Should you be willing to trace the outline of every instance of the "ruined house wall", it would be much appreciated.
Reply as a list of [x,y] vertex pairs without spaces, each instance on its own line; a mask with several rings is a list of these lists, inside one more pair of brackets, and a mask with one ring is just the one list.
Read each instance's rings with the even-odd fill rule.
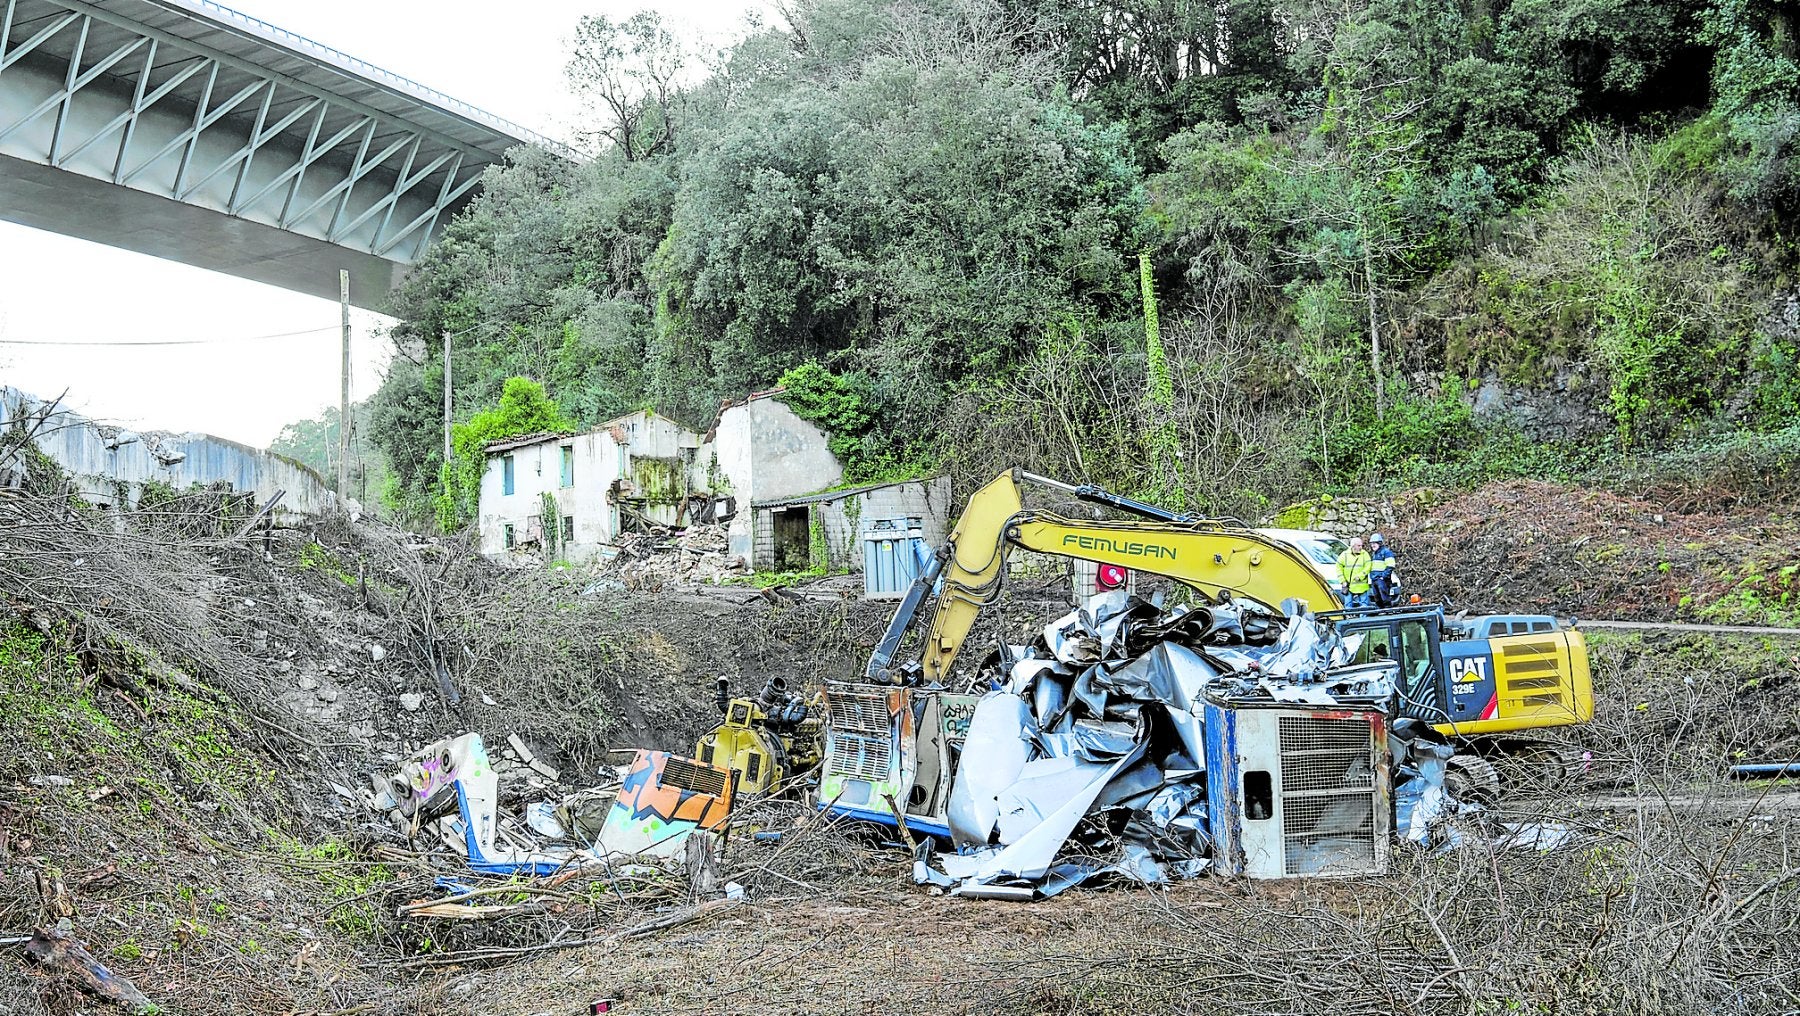
[[[700,462],[700,437],[674,421],[646,410],[613,419],[584,434],[553,436],[516,448],[500,447],[489,452],[482,479],[478,517],[481,553],[492,556],[506,553],[505,528],[513,526],[514,545],[544,549],[544,495],[554,500],[556,525],[572,518],[574,535],[557,549],[558,556],[574,563],[590,560],[616,539],[622,525],[622,509],[607,497],[616,481],[624,498],[645,498],[649,503],[630,506],[655,522],[673,526],[682,516],[682,501],[690,494],[707,491],[705,466]],[[574,483],[562,485],[562,447],[574,449]],[[509,455],[514,459],[515,483],[513,494],[504,493],[504,458]]]
[[799,496],[828,488],[842,480],[844,470],[830,451],[826,433],[801,418],[774,397],[763,396],[725,409],[719,417],[714,444],[719,468],[738,504],[738,513],[730,525],[729,555],[748,561],[754,557],[754,516],[751,503]]
[[646,410],[641,410],[600,424],[598,430],[615,430],[634,456],[672,459],[680,456],[683,449],[691,449],[699,443],[695,434],[675,421]]
[[[505,526],[513,526],[515,546],[543,547],[544,494],[549,494],[555,503],[557,524],[566,516],[574,518],[574,538],[563,545],[558,555],[575,563],[590,559],[617,534],[617,512],[606,500],[607,488],[620,477],[627,458],[608,430],[598,430],[583,434],[563,436],[489,455],[482,479],[478,522],[481,553],[492,556],[506,553]],[[574,449],[574,485],[562,487],[561,450],[566,445]],[[504,494],[504,458],[509,455],[514,459],[514,492]]]
[[[238,492],[252,493],[263,502],[283,491],[279,512],[319,514],[333,509],[338,501],[319,474],[300,463],[260,449],[200,433],[136,432],[100,424],[67,410],[55,410],[45,425],[38,428],[35,442],[42,453],[68,473],[87,499],[95,503],[128,507],[136,504],[146,483],[164,484],[176,490],[225,482]],[[0,429],[9,429],[20,421],[28,430],[49,408],[39,399],[11,387],[0,386]]]
[[649,411],[639,411],[601,425],[621,441],[626,457],[621,473],[629,482],[623,491],[626,497],[645,499],[643,503],[633,504],[631,509],[658,523],[672,526],[686,523],[685,501],[690,495],[710,493],[705,467],[701,460],[701,437],[677,422]]

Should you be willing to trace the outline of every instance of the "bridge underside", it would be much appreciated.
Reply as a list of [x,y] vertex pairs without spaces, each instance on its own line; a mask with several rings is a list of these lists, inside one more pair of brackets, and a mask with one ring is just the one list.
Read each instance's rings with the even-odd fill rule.
[[0,219],[171,260],[337,301],[340,269],[350,271],[352,302],[362,308],[386,312],[385,298],[407,270],[405,264],[193,205],[0,155]]
[[455,211],[468,202],[486,168],[521,139],[453,100],[200,0],[0,0],[0,218],[335,299],[340,268],[353,272],[352,299],[374,309]]

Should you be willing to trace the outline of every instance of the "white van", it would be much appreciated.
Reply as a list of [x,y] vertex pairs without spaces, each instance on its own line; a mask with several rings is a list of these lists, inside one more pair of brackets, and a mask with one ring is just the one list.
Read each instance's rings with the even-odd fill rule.
[[1260,528],[1255,531],[1261,536],[1286,545],[1298,551],[1324,580],[1335,589],[1340,583],[1337,565],[1337,558],[1349,548],[1344,540],[1327,533],[1303,530],[1275,528]]

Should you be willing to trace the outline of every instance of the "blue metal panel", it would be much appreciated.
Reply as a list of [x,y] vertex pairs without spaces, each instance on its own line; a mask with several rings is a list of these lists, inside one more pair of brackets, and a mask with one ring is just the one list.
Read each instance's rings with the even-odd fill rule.
[[1208,816],[1215,870],[1225,874],[1242,874],[1245,860],[1241,839],[1241,775],[1237,747],[1237,712],[1209,702],[1203,706],[1204,738]]
[[1490,643],[1484,640],[1458,640],[1439,643],[1444,666],[1444,679],[1449,691],[1449,700],[1446,706],[1451,722],[1468,722],[1492,716],[1497,703],[1496,675]]
[[918,575],[922,558],[928,558],[928,550],[921,554],[924,544],[921,520],[899,518],[872,520],[862,533],[865,588],[864,597],[871,599],[891,599],[903,597]]

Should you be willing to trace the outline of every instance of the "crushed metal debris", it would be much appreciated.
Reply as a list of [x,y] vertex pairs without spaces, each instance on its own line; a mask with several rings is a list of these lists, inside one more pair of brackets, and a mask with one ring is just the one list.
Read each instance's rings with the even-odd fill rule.
[[522,820],[500,813],[498,776],[479,734],[469,733],[429,744],[386,778],[376,777],[366,803],[407,837],[435,838],[442,847],[463,855],[472,871],[500,875],[548,875],[574,867],[605,864],[613,857],[681,858],[693,832],[720,829],[731,809],[733,783],[729,771],[665,752],[634,750],[615,784],[582,790],[557,801],[528,804]]
[[[1096,878],[1159,884],[1208,872],[1262,878],[1383,874],[1394,835],[1436,850],[1461,842],[1455,817],[1476,811],[1445,789],[1446,763],[1454,749],[1427,739],[1428,727],[1405,721],[1389,728],[1399,669],[1393,661],[1356,662],[1364,634],[1345,633],[1292,600],[1279,613],[1232,599],[1170,608],[1114,590],[1047,624],[1030,645],[1005,645],[980,671],[985,695],[840,684],[828,688],[831,750],[819,798],[830,811],[893,824],[893,810],[879,807],[907,784],[914,788],[906,826],[948,840],[949,850],[927,840],[915,851],[914,880],[956,895],[1016,900],[1048,897]],[[1518,829],[1505,831],[1506,843],[1552,847],[1567,842],[1566,830]],[[890,720],[906,761],[898,774],[880,753]]]
[[[980,671],[990,688],[983,696],[841,684],[827,688],[826,751],[839,761],[878,742],[858,742],[857,721],[880,733],[891,720],[906,737],[939,753],[915,757],[917,767],[954,759],[937,783],[942,800],[936,808],[905,808],[873,764],[850,779],[828,767],[813,796],[821,813],[893,825],[914,855],[914,881],[954,895],[1007,900],[1043,899],[1092,880],[1160,884],[1210,873],[1258,878],[1384,874],[1395,837],[1434,851],[1461,846],[1479,804],[1457,801],[1445,784],[1453,747],[1432,741],[1418,721],[1389,721],[1397,676],[1394,662],[1356,663],[1362,634],[1344,634],[1294,600],[1275,611],[1231,600],[1170,608],[1115,590],[1044,626],[1030,645],[1007,645]],[[743,777],[729,767],[659,751],[634,750],[613,782],[526,805],[520,818],[501,814],[497,774],[479,734],[435,741],[375,784],[365,801],[408,837],[432,839],[484,875],[542,875],[639,858],[693,863],[692,838],[723,834]],[[1569,828],[1547,826],[1501,826],[1494,845],[1552,850],[1578,838]],[[548,770],[516,736],[507,738],[523,763]],[[763,746],[764,752],[790,759],[796,748]]]

